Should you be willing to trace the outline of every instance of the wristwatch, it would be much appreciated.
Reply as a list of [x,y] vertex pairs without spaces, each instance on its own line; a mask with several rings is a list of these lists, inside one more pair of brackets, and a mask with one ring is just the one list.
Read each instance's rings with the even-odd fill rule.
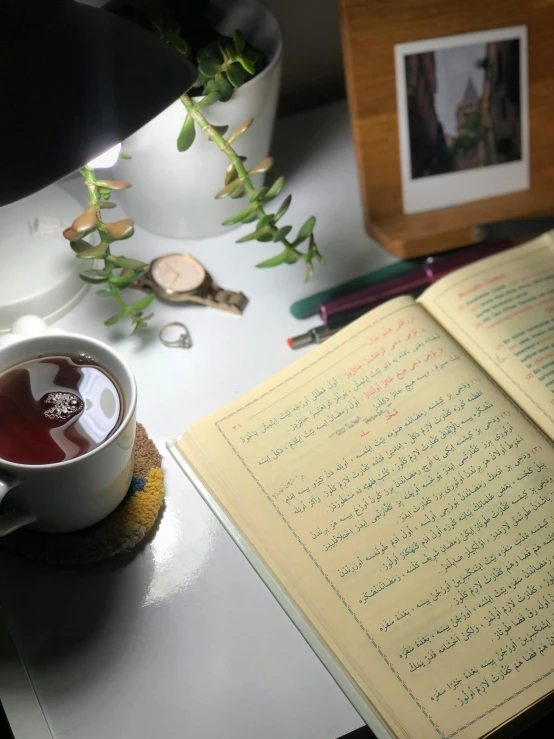
[[248,300],[244,293],[221,289],[198,260],[188,254],[174,253],[159,257],[152,261],[141,276],[131,283],[130,287],[147,292],[155,292],[160,298],[177,303],[196,303],[229,311],[238,314],[242,313],[247,304]]

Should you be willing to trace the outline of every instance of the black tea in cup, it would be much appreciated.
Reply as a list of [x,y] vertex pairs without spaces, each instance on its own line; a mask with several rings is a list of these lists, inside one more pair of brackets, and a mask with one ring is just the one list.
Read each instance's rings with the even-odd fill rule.
[[114,379],[89,356],[84,354],[53,356],[41,356],[21,363],[0,373],[0,458],[10,462],[32,465],[54,464],[79,457],[98,447],[117,430],[123,415],[121,393]]

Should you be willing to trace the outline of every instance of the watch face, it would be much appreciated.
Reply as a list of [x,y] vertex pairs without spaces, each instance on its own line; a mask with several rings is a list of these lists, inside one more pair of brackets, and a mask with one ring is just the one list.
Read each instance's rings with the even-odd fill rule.
[[189,292],[199,287],[203,282],[206,276],[205,271],[201,264],[189,255],[181,254],[172,254],[156,259],[151,268],[151,275],[153,279],[160,287],[169,292]]

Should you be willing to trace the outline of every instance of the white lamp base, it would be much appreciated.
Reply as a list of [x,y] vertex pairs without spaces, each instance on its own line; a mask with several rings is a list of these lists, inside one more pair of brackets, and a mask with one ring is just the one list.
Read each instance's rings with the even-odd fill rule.
[[13,323],[22,315],[33,314],[51,322],[64,315],[84,296],[88,287],[78,276],[82,268],[62,234],[63,229],[69,226],[84,209],[79,202],[60,187],[53,185],[13,204],[0,208],[0,332],[8,331]]

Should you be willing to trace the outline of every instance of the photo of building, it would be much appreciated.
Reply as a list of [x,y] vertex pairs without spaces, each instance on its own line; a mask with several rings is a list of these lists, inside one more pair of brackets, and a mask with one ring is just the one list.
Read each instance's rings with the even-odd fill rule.
[[520,60],[520,39],[510,39],[446,48],[406,55],[404,61],[411,172],[412,179],[471,169],[520,160],[522,155],[521,129]]

